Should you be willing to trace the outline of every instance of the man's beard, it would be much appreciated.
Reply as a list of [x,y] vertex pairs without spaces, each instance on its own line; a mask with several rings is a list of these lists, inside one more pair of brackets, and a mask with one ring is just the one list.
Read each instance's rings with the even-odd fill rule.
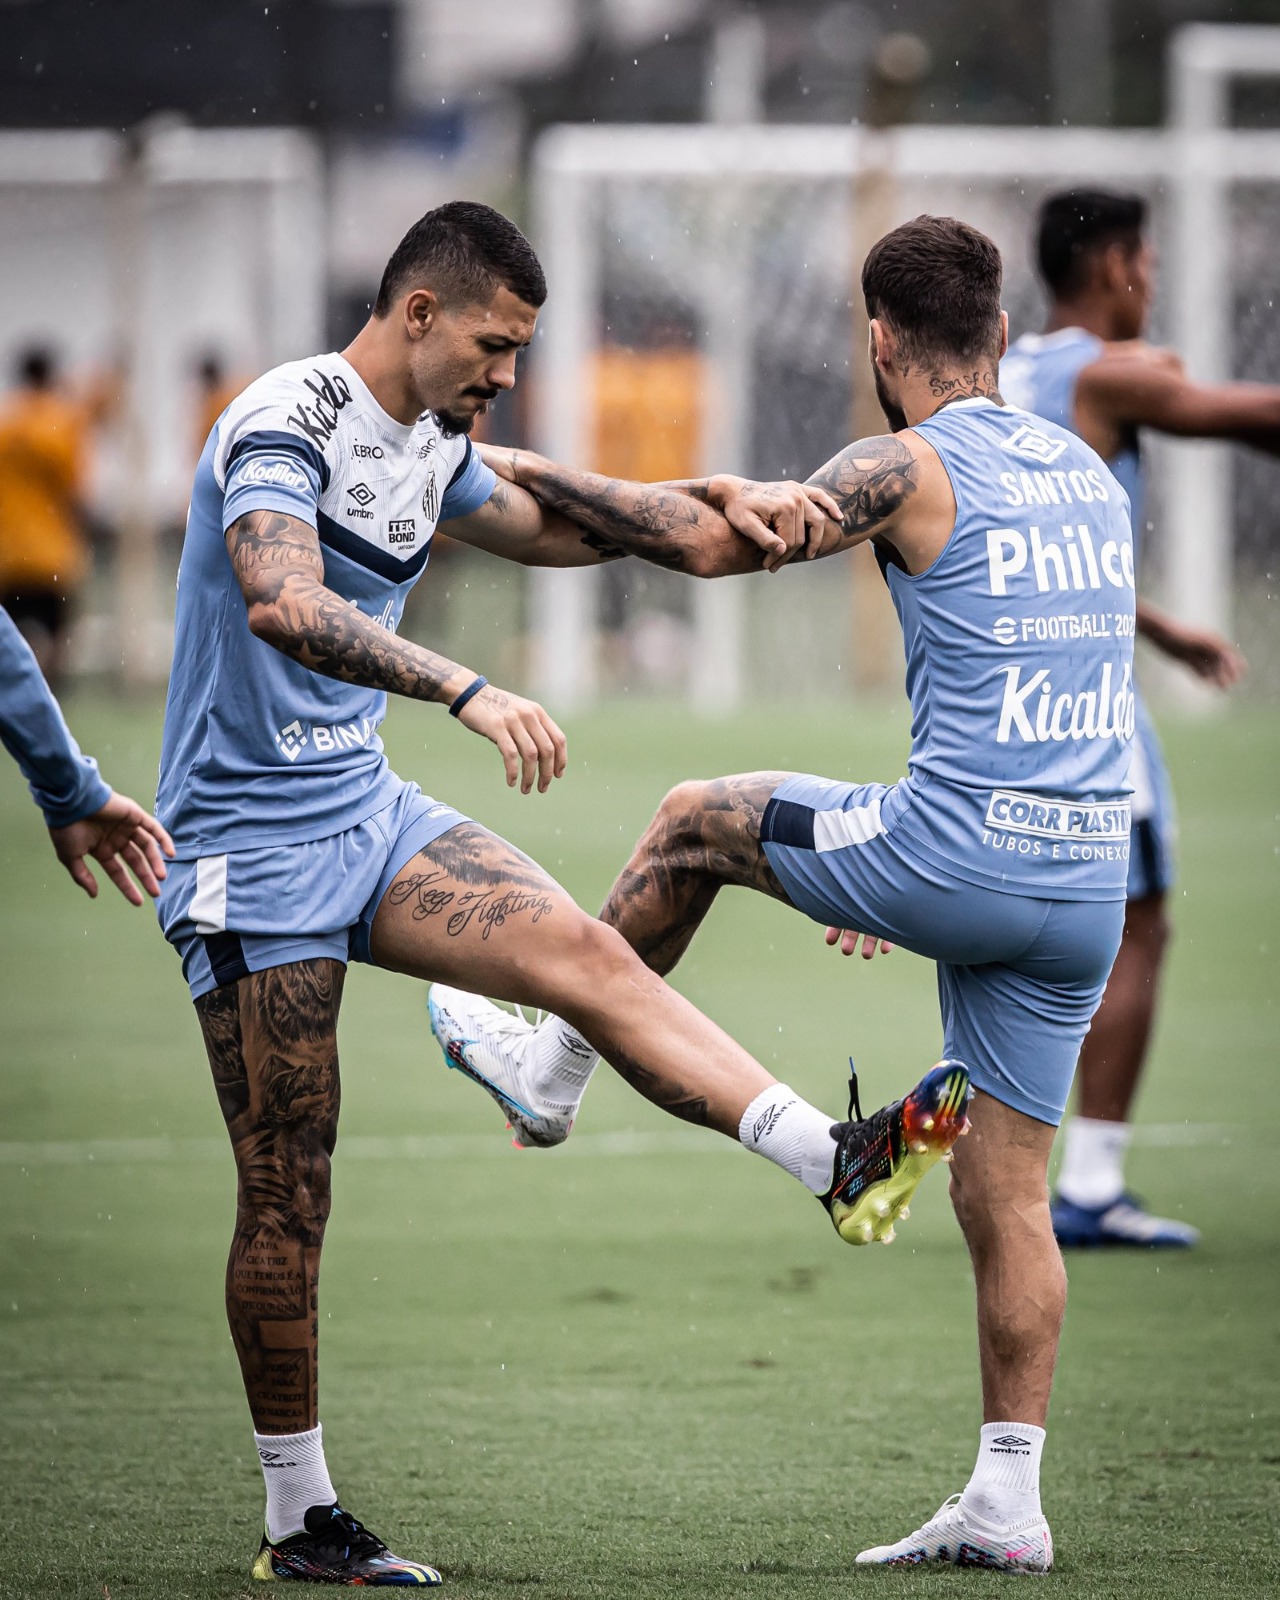
[[896,433],[902,431],[909,426],[904,412],[901,407],[891,400],[886,391],[882,374],[878,366],[873,365],[873,377],[878,401],[887,419],[891,432]]
[[438,409],[431,412],[444,437],[449,438],[470,434],[476,418],[476,413],[465,415],[444,409]]

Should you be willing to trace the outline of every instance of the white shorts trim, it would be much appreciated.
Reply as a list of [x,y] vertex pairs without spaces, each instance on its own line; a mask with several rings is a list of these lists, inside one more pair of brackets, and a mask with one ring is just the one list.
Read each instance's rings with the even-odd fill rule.
[[878,796],[865,806],[814,812],[814,847],[817,852],[832,851],[852,845],[862,845],[887,831],[881,819],[881,800]]
[[196,886],[188,910],[188,916],[195,924],[197,933],[203,936],[226,931],[228,855],[221,855],[198,859],[196,863]]

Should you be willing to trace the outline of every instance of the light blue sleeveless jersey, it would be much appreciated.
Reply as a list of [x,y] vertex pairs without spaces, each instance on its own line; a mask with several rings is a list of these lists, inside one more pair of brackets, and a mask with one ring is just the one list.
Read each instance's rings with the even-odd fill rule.
[[1066,428],[977,397],[945,407],[914,430],[938,452],[958,502],[954,532],[933,566],[917,577],[888,565],[887,579],[903,628],[913,720],[909,776],[885,802],[883,824],[913,853],[970,882],[1046,899],[1123,899],[1128,867],[1130,811],[1128,775],[1133,734],[1134,556],[1127,495],[1098,455]]
[[279,367],[251,384],[224,412],[212,431],[197,468],[179,572],[174,657],[166,708],[156,811],[174,838],[178,860],[320,839],[354,827],[395,800],[402,786],[386,764],[378,729],[385,715],[386,694],[312,673],[249,632],[246,607],[225,546],[224,530],[250,510],[280,510],[318,529],[327,587],[394,632],[408,593],[426,566],[437,522],[474,511],[490,497],[496,480],[465,437],[446,436],[429,414],[406,426],[386,415],[345,358],[331,353]]
[[[1007,402],[1075,432],[1075,398],[1077,381],[1081,370],[1102,356],[1105,341],[1081,328],[1065,328],[1050,334],[1025,334],[1011,345],[1000,365],[1000,392]],[[1129,496],[1136,557],[1145,529],[1145,498],[1138,438],[1135,430],[1129,443],[1106,463]]]

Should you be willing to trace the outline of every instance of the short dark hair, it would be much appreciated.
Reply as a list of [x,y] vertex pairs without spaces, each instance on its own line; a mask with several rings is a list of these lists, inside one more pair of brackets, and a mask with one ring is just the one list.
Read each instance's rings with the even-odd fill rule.
[[905,354],[916,359],[942,358],[967,360],[983,356],[999,356],[1002,267],[1000,253],[993,241],[976,229],[954,218],[922,215],[884,235],[871,249],[862,268],[862,285],[868,317],[884,320],[895,332]]
[[1088,258],[1118,242],[1135,251],[1141,243],[1147,217],[1147,203],[1140,195],[1097,189],[1083,188],[1053,193],[1041,204],[1036,241],[1037,264],[1044,283],[1058,297],[1078,291],[1085,286]]
[[505,287],[528,305],[541,308],[547,294],[545,278],[536,254],[522,232],[497,210],[477,202],[453,201],[426,213],[404,236],[386,266],[374,307],[374,316],[385,317],[398,297],[412,287],[431,287],[443,298],[464,303],[487,303],[498,287]]
[[44,345],[31,345],[20,351],[15,362],[16,377],[21,385],[41,389],[51,387],[57,374],[57,359],[52,349]]

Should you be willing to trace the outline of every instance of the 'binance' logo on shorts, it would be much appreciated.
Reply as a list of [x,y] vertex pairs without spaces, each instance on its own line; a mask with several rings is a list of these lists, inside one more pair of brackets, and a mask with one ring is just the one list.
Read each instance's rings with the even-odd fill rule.
[[295,720],[280,730],[275,736],[275,742],[286,759],[292,763],[296,761],[309,741],[308,732],[299,721]]

